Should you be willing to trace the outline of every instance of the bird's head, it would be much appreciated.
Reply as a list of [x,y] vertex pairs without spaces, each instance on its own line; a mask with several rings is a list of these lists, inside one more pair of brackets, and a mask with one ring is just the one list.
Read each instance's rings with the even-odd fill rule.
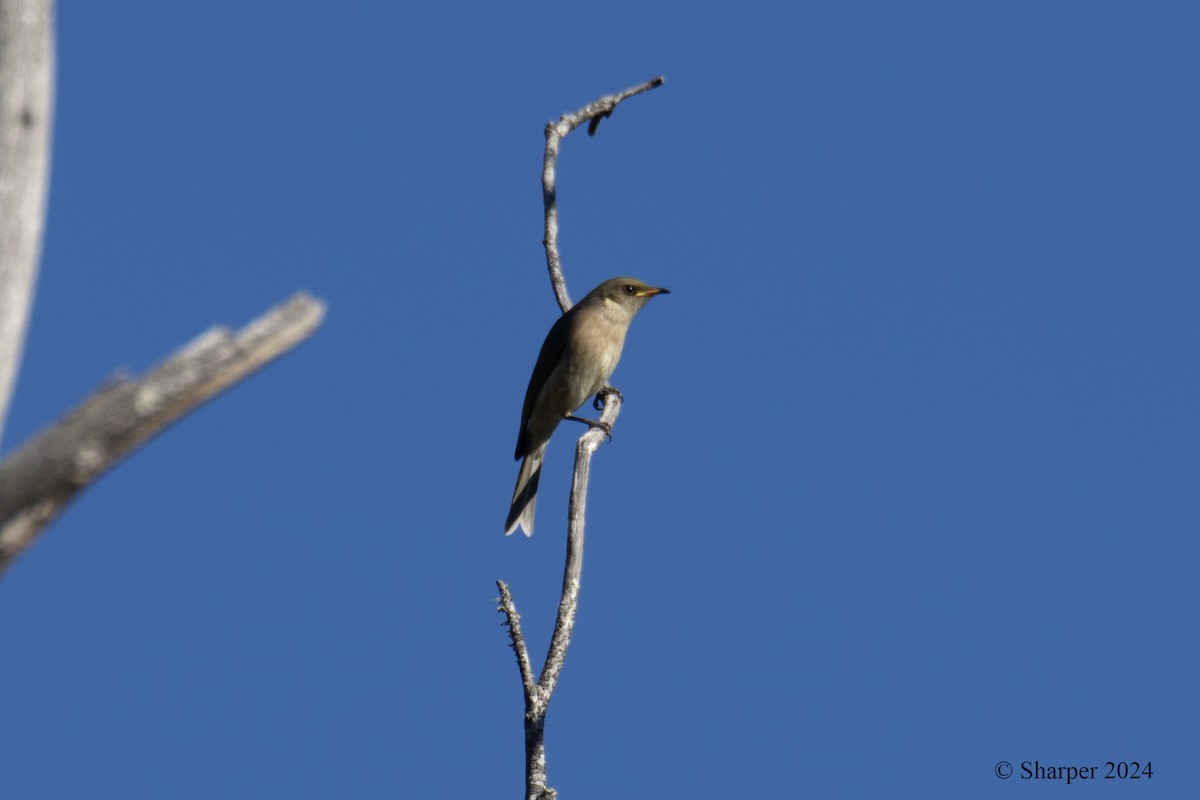
[[589,298],[594,297],[601,302],[614,304],[626,310],[632,316],[652,297],[659,294],[669,294],[669,290],[664,288],[651,286],[635,278],[629,277],[617,277],[608,280],[601,284],[589,294]]

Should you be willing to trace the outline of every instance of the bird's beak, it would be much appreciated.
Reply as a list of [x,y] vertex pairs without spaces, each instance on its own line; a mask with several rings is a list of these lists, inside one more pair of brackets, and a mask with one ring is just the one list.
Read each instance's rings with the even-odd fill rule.
[[636,296],[643,297],[651,297],[660,294],[669,294],[670,292],[668,289],[659,287],[650,287],[638,292]]

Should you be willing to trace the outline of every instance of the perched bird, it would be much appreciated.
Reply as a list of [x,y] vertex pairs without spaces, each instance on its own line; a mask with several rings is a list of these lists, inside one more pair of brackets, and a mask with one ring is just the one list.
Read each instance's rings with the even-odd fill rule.
[[547,334],[530,379],[523,408],[515,455],[522,462],[505,528],[507,536],[521,526],[526,536],[532,536],[537,490],[545,449],[559,422],[570,417],[588,399],[605,387],[619,360],[628,328],[634,315],[655,295],[669,293],[667,289],[653,287],[631,277],[617,277],[600,284],[558,319]]

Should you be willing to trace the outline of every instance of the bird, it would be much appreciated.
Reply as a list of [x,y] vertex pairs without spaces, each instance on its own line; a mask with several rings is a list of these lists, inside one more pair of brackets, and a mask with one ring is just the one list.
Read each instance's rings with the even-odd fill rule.
[[667,289],[652,286],[632,277],[614,277],[600,284],[556,321],[545,338],[528,385],[523,407],[514,458],[522,461],[505,527],[505,535],[511,535],[519,526],[527,537],[532,536],[538,484],[545,451],[553,433],[563,418],[591,423],[572,415],[586,400],[604,389],[619,360],[630,323],[639,310],[655,295],[671,293]]

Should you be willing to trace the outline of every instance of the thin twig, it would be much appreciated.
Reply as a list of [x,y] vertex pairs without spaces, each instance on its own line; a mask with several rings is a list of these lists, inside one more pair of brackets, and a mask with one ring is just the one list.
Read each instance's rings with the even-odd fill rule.
[[236,333],[220,328],[208,331],[140,378],[114,380],[96,391],[68,415],[30,440],[0,464],[0,574],[35,541],[48,524],[82,489],[174,421],[307,339],[320,325],[325,313],[325,303],[300,293],[282,305],[271,310]]
[[502,580],[498,580],[497,585],[500,593],[500,597],[498,610],[504,613],[506,618],[505,623],[509,630],[511,645],[516,656],[525,694],[527,700],[534,696],[535,684],[527,648],[520,625],[520,616],[517,611],[508,585]]
[[600,119],[611,115],[616,106],[624,100],[662,85],[665,77],[660,76],[615,94],[606,96],[572,113],[562,115],[558,121],[547,123],[545,132],[546,140],[542,177],[545,219],[544,242],[550,279],[558,304],[564,313],[573,305],[567,290],[557,243],[558,235],[558,212],[556,192],[556,163],[562,138],[585,122],[590,122],[589,133],[594,134]]

